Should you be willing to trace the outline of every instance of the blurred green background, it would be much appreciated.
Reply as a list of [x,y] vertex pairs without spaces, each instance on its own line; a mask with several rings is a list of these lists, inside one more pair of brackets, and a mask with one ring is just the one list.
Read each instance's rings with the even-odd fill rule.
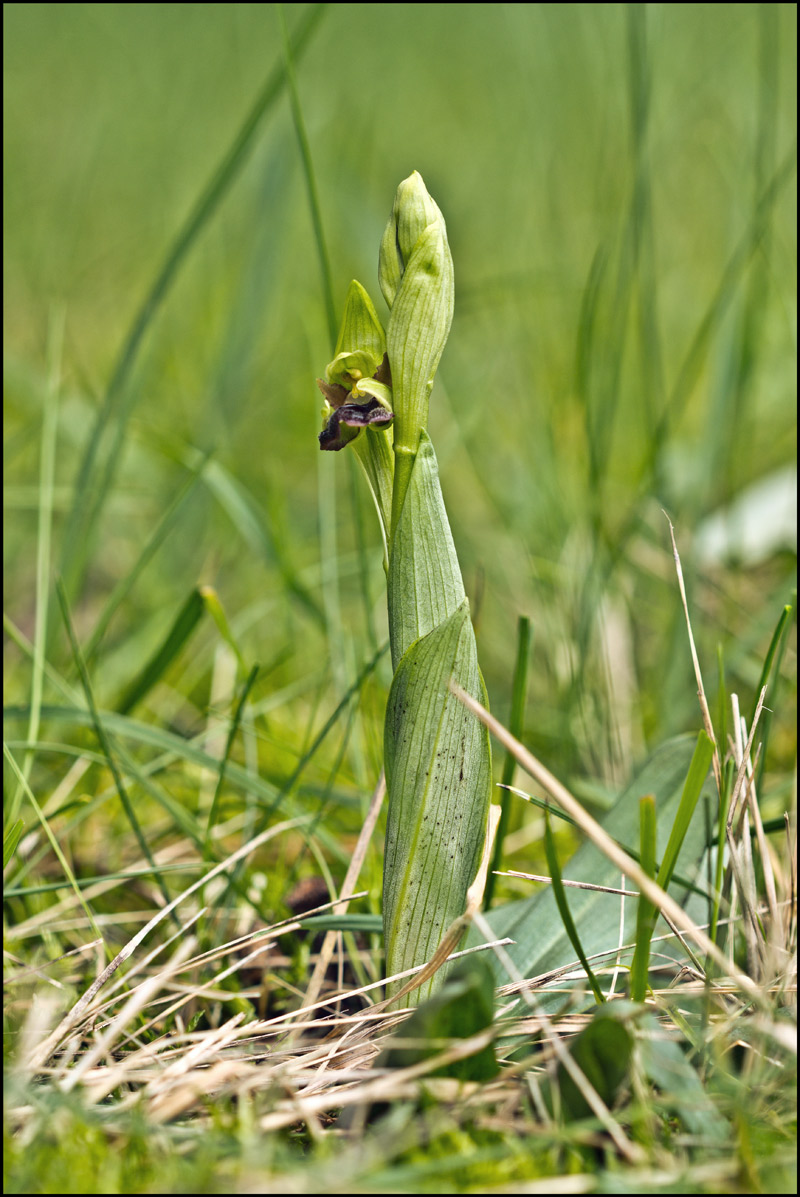
[[[535,634],[525,739],[564,777],[616,788],[649,746],[700,721],[663,507],[675,522],[704,669],[713,692],[720,644],[730,685],[750,701],[772,630],[792,588],[797,552],[784,520],[795,452],[795,5],[335,5],[322,12],[295,64],[339,306],[353,276],[378,300],[376,251],[398,181],[417,168],[447,219],[456,272],[456,315],[431,402],[431,426],[494,711],[508,718],[518,614],[530,615]],[[99,703],[113,708],[199,583],[216,589],[246,666],[260,662],[261,768],[287,770],[386,636],[380,538],[368,495],[348,454],[319,454],[320,401],[314,382],[331,356],[320,267],[296,137],[285,89],[262,117],[249,154],[148,320],[129,372],[100,426],[106,391],[135,319],[182,227],[283,53],[276,8],[259,4],[38,5],[5,6],[6,613],[18,630],[33,636],[41,432],[50,374],[60,374],[52,561],[65,575],[81,642],[108,623],[91,662]],[[135,710],[136,717],[195,732],[225,691],[211,692],[220,633],[206,620]],[[371,790],[381,762],[381,712],[390,670],[385,657],[333,764],[341,786]],[[755,508],[762,532],[753,551],[738,547],[733,504],[753,483],[778,477],[776,497]],[[30,660],[13,644],[7,652],[7,692],[12,703],[29,701]],[[48,614],[50,660],[69,670],[69,648],[54,601]],[[210,457],[141,570],[147,542],[206,454]],[[721,512],[733,546],[716,548],[707,521]],[[315,13],[310,6],[286,6],[291,31]],[[771,751],[791,759],[790,733],[774,736]],[[88,479],[80,474],[94,428],[99,436]]]

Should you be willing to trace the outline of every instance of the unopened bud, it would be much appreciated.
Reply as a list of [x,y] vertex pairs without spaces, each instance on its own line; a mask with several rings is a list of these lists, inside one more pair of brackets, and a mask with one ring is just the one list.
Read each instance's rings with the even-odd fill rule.
[[404,273],[415,246],[425,229],[431,224],[440,223],[446,240],[446,232],[442,213],[428,192],[420,174],[416,171],[398,185],[391,214],[382,238],[379,257],[379,283],[388,307],[392,307]]

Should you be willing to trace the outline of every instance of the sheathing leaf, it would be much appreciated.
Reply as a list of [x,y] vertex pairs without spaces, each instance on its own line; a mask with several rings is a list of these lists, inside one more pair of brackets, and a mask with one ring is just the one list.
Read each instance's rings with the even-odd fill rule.
[[[430,960],[450,923],[464,912],[467,890],[475,876],[484,837],[491,787],[491,762],[488,732],[450,691],[451,678],[482,702],[486,697],[478,666],[475,639],[466,598],[450,617],[411,645],[397,668],[389,696],[385,728],[385,764],[389,798],[385,854],[383,908],[388,974],[399,972]],[[414,1003],[429,995],[438,984],[436,978],[411,996]]]
[[388,580],[388,608],[393,667],[397,668],[399,661],[413,642],[425,635],[455,612],[466,598],[457,556],[442,495],[435,453],[429,437],[423,431],[400,518],[393,538]]

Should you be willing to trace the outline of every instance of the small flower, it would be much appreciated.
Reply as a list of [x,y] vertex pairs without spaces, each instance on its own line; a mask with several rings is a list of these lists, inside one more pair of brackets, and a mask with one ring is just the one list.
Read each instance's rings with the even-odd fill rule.
[[[388,358],[385,352],[381,362],[373,376],[364,379],[356,366],[350,371],[330,368],[336,366],[338,359],[334,359],[326,372],[340,378],[339,383],[317,379],[317,383],[326,401],[324,416],[327,420],[326,426],[319,435],[320,449],[338,452],[358,435],[362,427],[373,425],[387,427],[395,418],[390,406],[391,392],[391,377]],[[355,357],[357,354],[343,355],[338,357]],[[366,402],[354,402],[358,399],[366,399]]]

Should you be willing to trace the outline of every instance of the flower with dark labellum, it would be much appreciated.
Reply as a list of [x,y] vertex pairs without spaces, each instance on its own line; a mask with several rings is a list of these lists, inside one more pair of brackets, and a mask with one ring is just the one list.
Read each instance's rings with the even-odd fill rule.
[[[330,451],[337,451],[343,448],[359,434],[361,428],[373,425],[386,428],[393,421],[394,415],[388,404],[389,388],[392,381],[386,354],[372,378],[367,379],[357,378],[347,374],[341,376],[352,383],[352,388],[318,379],[317,383],[326,401],[326,411],[330,410],[326,426],[319,435],[320,449]],[[366,400],[362,403],[354,402],[356,398]]]
[[376,399],[371,399],[367,404],[345,404],[333,411],[325,428],[319,435],[320,449],[338,451],[357,436],[361,428],[371,425],[385,426],[392,422],[393,414],[382,407]]

